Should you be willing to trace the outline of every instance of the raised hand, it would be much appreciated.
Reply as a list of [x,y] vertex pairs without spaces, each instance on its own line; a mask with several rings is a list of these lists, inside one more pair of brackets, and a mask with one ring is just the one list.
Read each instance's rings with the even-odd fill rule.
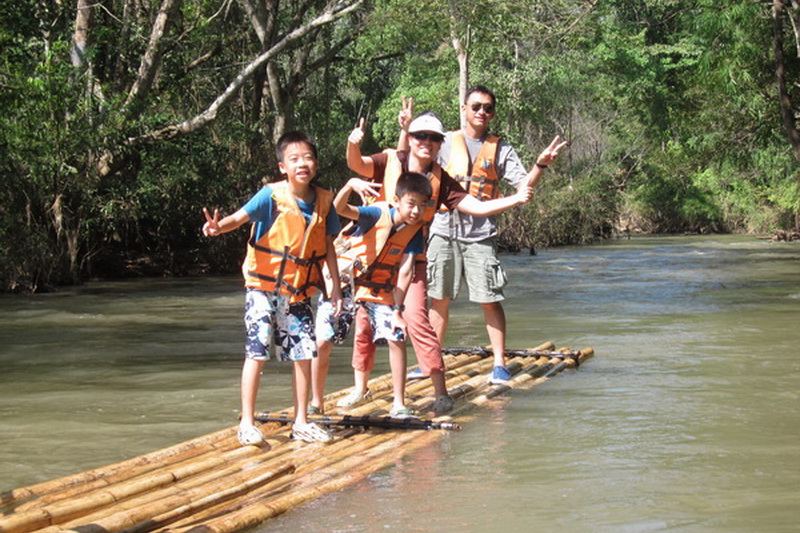
[[358,124],[350,134],[348,138],[348,142],[354,144],[359,145],[363,139],[365,132],[365,118],[361,118]]
[[537,164],[546,166],[555,161],[562,149],[568,145],[568,141],[562,141],[560,135],[557,135],[546,149],[541,152],[537,159]]
[[380,189],[383,184],[368,181],[358,178],[352,178],[347,182],[352,191],[358,194],[361,198],[363,205],[367,205],[371,203],[380,196]]
[[402,97],[402,105],[401,109],[398,114],[398,122],[401,130],[407,131],[409,126],[413,119],[413,115],[414,101],[413,97],[405,98],[407,97]]
[[209,211],[205,208],[203,208],[203,212],[205,216],[206,220],[205,224],[203,226],[202,231],[205,236],[215,236],[220,233],[219,220],[219,211],[215,208],[213,218],[209,213]]

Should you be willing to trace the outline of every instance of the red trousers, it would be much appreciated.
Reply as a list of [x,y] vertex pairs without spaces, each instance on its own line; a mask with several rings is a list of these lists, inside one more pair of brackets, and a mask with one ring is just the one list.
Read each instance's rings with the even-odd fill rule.
[[[428,312],[427,287],[427,266],[425,262],[417,262],[415,266],[414,275],[405,298],[405,309],[403,316],[407,323],[409,336],[421,370],[426,376],[435,373],[443,373],[445,369],[439,340],[430,322]],[[355,370],[364,371],[371,371],[374,365],[375,351],[375,345],[372,339],[372,333],[366,312],[360,305],[356,315],[352,366]]]

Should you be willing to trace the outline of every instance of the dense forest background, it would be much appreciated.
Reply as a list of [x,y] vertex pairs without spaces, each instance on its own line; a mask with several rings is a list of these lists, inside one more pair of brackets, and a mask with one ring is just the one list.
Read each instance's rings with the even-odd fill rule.
[[346,136],[361,116],[369,125],[365,154],[394,145],[401,96],[414,96],[417,111],[434,110],[451,129],[459,126],[458,95],[465,85],[484,84],[496,91],[499,107],[493,130],[510,140],[528,166],[557,133],[572,142],[537,189],[533,203],[504,215],[502,241],[510,249],[586,242],[621,232],[771,232],[797,229],[800,206],[800,135],[796,125],[800,104],[800,2],[737,0],[216,0],[19,0],[0,4],[0,282],[5,291],[36,291],[88,279],[137,275],[179,275],[236,271],[243,254],[246,230],[213,241],[200,236],[203,205],[232,213],[277,172],[272,142],[287,129],[304,129],[318,140],[321,184],[336,190],[350,175],[344,163]]

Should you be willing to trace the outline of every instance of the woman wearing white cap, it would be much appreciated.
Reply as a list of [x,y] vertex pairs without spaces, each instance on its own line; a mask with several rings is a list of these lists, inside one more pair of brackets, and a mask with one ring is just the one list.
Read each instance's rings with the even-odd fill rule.
[[[362,156],[360,146],[364,135],[365,123],[364,118],[348,137],[347,160],[349,168],[371,181],[364,181],[354,188],[365,200],[393,198],[394,183],[400,173],[408,171],[422,173],[430,178],[435,193],[426,215],[426,230],[439,206],[477,216],[488,216],[530,201],[530,190],[525,188],[511,196],[483,202],[472,196],[436,162],[445,133],[442,123],[433,113],[423,113],[412,121],[409,127],[409,150],[389,150],[369,156]],[[428,317],[427,300],[427,278],[425,256],[418,256],[413,281],[406,295],[404,317],[407,321],[410,338],[422,372],[432,378],[436,397],[432,410],[444,413],[452,408],[452,400],[448,395],[443,374],[445,370],[441,352],[441,345]],[[360,335],[356,335],[353,362],[353,369],[361,371],[370,371],[374,360],[374,352]],[[366,329],[357,327],[358,332]]]

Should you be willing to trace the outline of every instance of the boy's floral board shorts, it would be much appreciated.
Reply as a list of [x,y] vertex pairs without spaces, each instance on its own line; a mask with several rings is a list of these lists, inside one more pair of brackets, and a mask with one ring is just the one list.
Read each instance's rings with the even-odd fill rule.
[[289,303],[289,296],[247,287],[244,319],[247,332],[245,354],[247,358],[257,360],[266,360],[270,358],[270,350],[274,338],[277,356],[284,361],[297,361],[317,357],[316,341],[314,329],[314,319],[310,299],[294,303]]
[[394,312],[391,306],[386,304],[371,302],[361,302],[358,304],[365,308],[374,340],[377,344],[380,341],[390,341],[401,342],[406,339],[401,329],[395,327],[395,323],[393,319]]
[[330,301],[320,297],[317,305],[316,326],[316,338],[320,340],[331,342],[335,344],[341,344],[346,338],[352,326],[355,312],[355,306],[352,297],[352,290],[349,284],[342,287],[342,310],[338,317],[334,317],[334,308]]

